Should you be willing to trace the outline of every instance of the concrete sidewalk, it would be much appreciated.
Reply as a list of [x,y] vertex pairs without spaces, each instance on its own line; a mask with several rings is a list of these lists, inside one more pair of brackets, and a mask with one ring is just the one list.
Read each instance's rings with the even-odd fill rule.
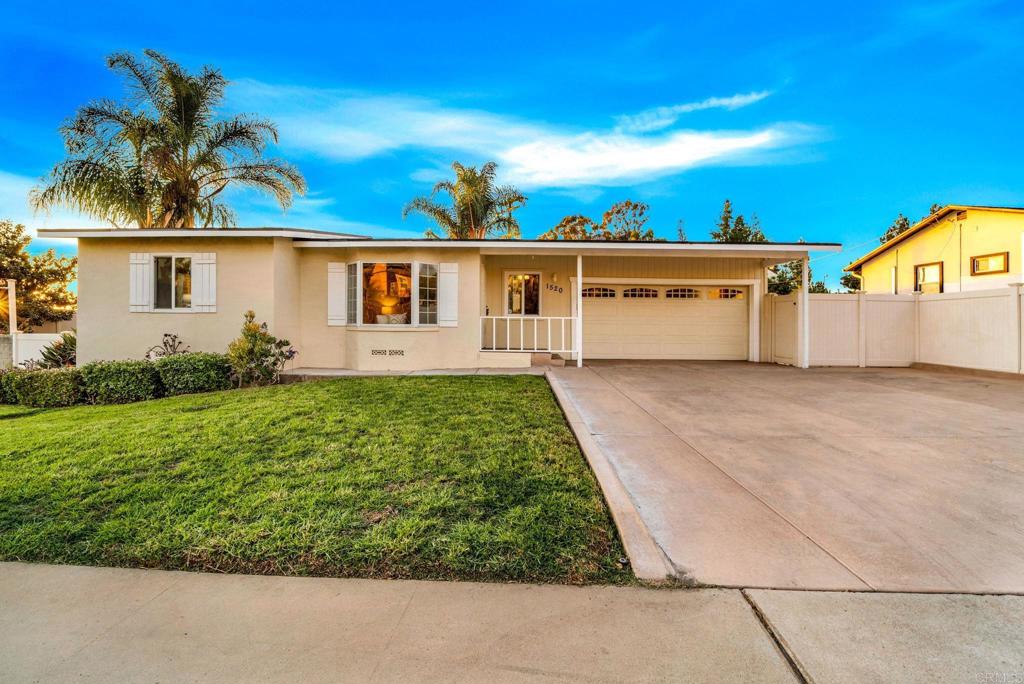
[[0,682],[400,682],[697,682],[902,681],[1018,681],[1024,674],[1024,597],[998,597],[723,590],[659,590],[611,587],[574,587],[270,577],[0,563]]

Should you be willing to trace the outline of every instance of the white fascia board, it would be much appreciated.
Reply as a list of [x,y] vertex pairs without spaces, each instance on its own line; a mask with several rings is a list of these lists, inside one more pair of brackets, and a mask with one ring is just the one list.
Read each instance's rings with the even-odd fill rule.
[[203,237],[216,238],[286,238],[308,240],[343,240],[347,239],[364,240],[365,236],[294,229],[216,229],[212,230],[194,229],[50,229],[43,228],[38,230],[39,238],[84,239],[107,238],[111,239],[184,238],[199,238]]
[[375,249],[402,248],[477,249],[484,255],[513,253],[524,254],[557,254],[582,252],[595,254],[678,255],[682,253],[691,256],[738,256],[786,259],[798,258],[811,252],[839,252],[842,248],[840,244],[831,243],[819,244],[799,243],[747,244],[632,242],[628,243],[544,241],[471,240],[460,241],[430,240],[318,240],[296,242],[295,246],[301,248],[371,248]]

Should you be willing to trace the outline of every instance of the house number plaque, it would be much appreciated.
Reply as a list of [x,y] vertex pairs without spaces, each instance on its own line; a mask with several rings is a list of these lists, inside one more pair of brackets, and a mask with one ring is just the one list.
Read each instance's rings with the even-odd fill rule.
[[371,356],[404,356],[404,350],[400,349],[371,349],[370,352]]

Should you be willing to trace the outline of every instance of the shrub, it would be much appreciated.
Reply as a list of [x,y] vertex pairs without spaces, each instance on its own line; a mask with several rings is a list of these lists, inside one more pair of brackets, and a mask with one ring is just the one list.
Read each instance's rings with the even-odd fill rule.
[[14,385],[17,375],[23,371],[11,368],[12,369],[0,369],[0,403],[5,404],[17,404],[18,400],[15,392]]
[[286,362],[294,357],[297,353],[290,345],[289,340],[280,340],[269,334],[266,323],[255,324],[255,313],[251,310],[244,313],[244,321],[240,337],[230,343],[227,354],[234,377],[239,385],[267,385],[276,383]]
[[81,369],[86,394],[91,401],[102,404],[115,404],[135,402],[156,398],[162,395],[162,387],[159,374],[154,363],[147,361],[110,361],[89,363]]
[[43,368],[59,368],[76,366],[76,355],[77,341],[75,332],[64,332],[61,337],[40,351],[41,359],[39,366]]
[[70,406],[82,402],[84,398],[83,389],[83,373],[75,368],[65,368],[63,369],[49,369],[14,372],[12,382],[14,393],[18,403],[29,406],[49,408]]
[[224,390],[231,387],[231,365],[226,356],[222,354],[196,352],[165,356],[155,362],[166,396]]

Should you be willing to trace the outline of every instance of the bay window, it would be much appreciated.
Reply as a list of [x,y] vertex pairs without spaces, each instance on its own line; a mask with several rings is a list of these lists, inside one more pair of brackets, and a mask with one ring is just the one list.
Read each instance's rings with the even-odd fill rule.
[[345,321],[347,325],[368,326],[438,326],[438,265],[418,262],[357,262],[347,264],[345,272]]

